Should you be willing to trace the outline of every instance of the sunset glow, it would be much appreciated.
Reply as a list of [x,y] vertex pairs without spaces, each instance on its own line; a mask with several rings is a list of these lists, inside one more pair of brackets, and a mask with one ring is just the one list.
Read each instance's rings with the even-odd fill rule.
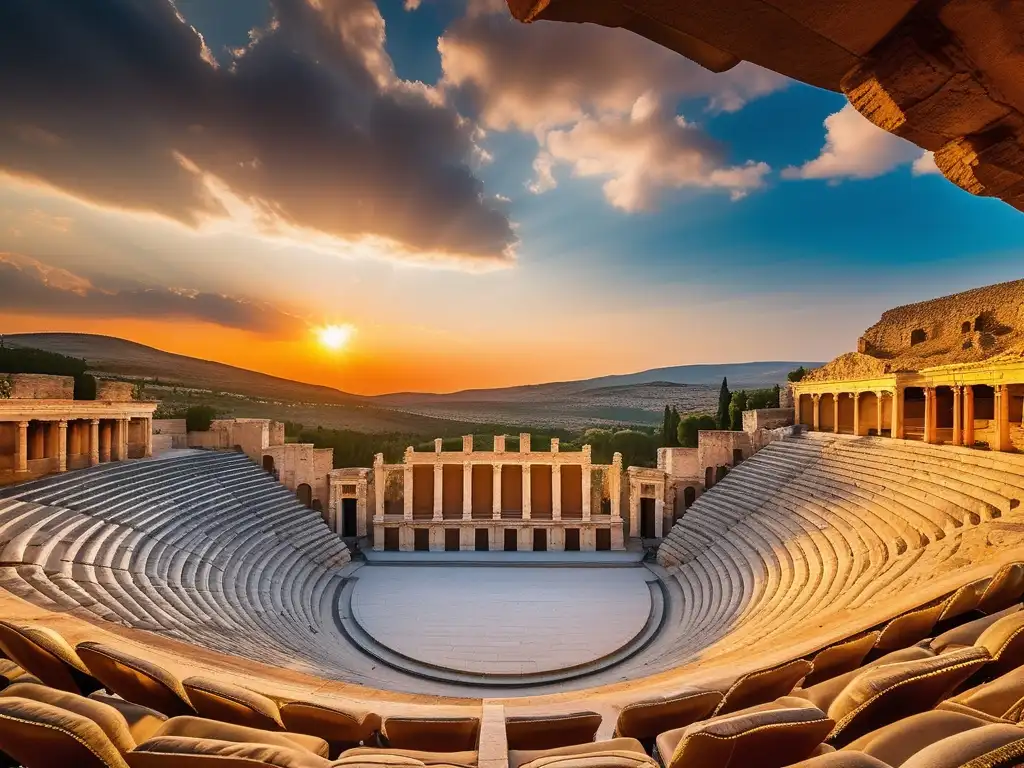
[[348,345],[355,331],[354,327],[348,324],[342,325],[330,325],[317,329],[317,334],[320,344],[328,350],[336,352],[344,350]]

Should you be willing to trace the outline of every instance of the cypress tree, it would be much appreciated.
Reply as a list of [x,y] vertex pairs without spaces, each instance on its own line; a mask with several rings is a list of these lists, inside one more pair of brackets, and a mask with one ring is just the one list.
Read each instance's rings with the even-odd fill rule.
[[664,411],[662,431],[661,434],[661,445],[664,447],[669,447],[672,445],[671,438],[671,432],[672,420],[670,407],[666,403]]
[[723,379],[720,390],[717,417],[718,429],[727,430],[730,428],[730,420],[729,408],[731,401],[731,394],[727,382],[727,378],[723,376]]
[[669,438],[672,446],[675,447],[681,446],[678,437],[678,430],[681,418],[676,407],[673,407],[671,414],[671,427],[669,433]]

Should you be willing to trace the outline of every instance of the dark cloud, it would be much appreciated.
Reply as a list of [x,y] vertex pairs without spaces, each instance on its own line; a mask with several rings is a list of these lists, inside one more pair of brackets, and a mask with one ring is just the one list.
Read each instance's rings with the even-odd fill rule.
[[0,313],[79,317],[152,319],[163,320],[194,320],[269,335],[294,336],[304,332],[307,326],[303,321],[267,305],[218,294],[144,286],[116,289],[98,287],[86,279],[67,271],[19,254],[0,253]]
[[383,46],[383,20],[372,0],[270,0],[275,20],[224,65],[215,64],[201,37],[167,0],[3,0],[0,13],[0,169],[47,182],[86,199],[130,209],[155,211],[190,224],[225,211],[203,181],[203,172],[223,180],[233,193],[274,218],[342,237],[380,236],[412,248],[481,258],[506,258],[515,239],[508,218],[489,201],[471,169],[474,128],[431,89],[397,80]]

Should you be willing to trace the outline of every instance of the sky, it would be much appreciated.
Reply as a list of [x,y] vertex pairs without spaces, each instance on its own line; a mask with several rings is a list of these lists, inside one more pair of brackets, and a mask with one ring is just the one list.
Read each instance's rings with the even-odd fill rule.
[[746,62],[718,75],[627,31],[588,25],[513,22],[501,0],[51,0],[12,0],[0,11],[0,332],[96,332],[360,394],[466,389],[573,379],[673,365],[760,360],[826,360],[855,348],[858,335],[891,307],[1021,276],[1024,216],[997,200],[975,198],[941,177],[929,154],[870,125],[838,95],[800,84]]

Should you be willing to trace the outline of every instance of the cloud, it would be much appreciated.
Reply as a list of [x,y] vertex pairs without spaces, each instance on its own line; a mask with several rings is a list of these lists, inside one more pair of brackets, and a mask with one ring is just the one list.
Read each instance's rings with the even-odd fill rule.
[[114,289],[100,287],[73,273],[21,254],[0,252],[0,311],[5,313],[76,317],[121,318],[198,321],[273,336],[295,336],[305,332],[306,324],[301,320],[265,304],[222,295],[191,290],[144,286]]
[[931,151],[926,151],[912,163],[912,172],[914,176],[929,175],[943,175],[936,164],[934,158],[934,153]]
[[767,164],[750,162],[740,166],[726,166],[724,147],[695,126],[661,108],[655,99],[645,96],[637,100],[627,118],[612,114],[596,118],[582,118],[570,129],[549,131],[543,136],[544,149],[533,163],[537,177],[529,187],[535,194],[550,189],[556,184],[552,171],[555,163],[568,164],[576,177],[606,177],[603,189],[606,199],[612,206],[627,212],[649,211],[655,208],[660,197],[667,190],[685,188],[718,188],[730,190],[733,201],[740,199],[751,190],[761,188],[770,169]]
[[80,0],[34,0],[30,3],[0,3],[0,89],[5,107],[0,115],[0,172],[44,183],[98,205],[161,214],[193,226],[230,215],[222,198],[210,188],[215,184],[256,212],[260,226],[298,228],[348,240],[371,239],[393,243],[397,254],[420,251],[479,261],[503,262],[511,259],[516,241],[508,216],[493,206],[472,168],[480,154],[477,126],[448,105],[437,88],[398,79],[385,48],[384,22],[373,0],[271,0],[274,21],[218,66],[199,35],[167,0],[124,0],[83,11]]
[[798,167],[783,169],[782,176],[789,179],[867,179],[883,175],[902,165],[921,162],[921,150],[914,145],[881,129],[862,116],[852,105],[847,104],[839,111],[828,116],[824,122],[826,133],[825,145],[817,157]]

